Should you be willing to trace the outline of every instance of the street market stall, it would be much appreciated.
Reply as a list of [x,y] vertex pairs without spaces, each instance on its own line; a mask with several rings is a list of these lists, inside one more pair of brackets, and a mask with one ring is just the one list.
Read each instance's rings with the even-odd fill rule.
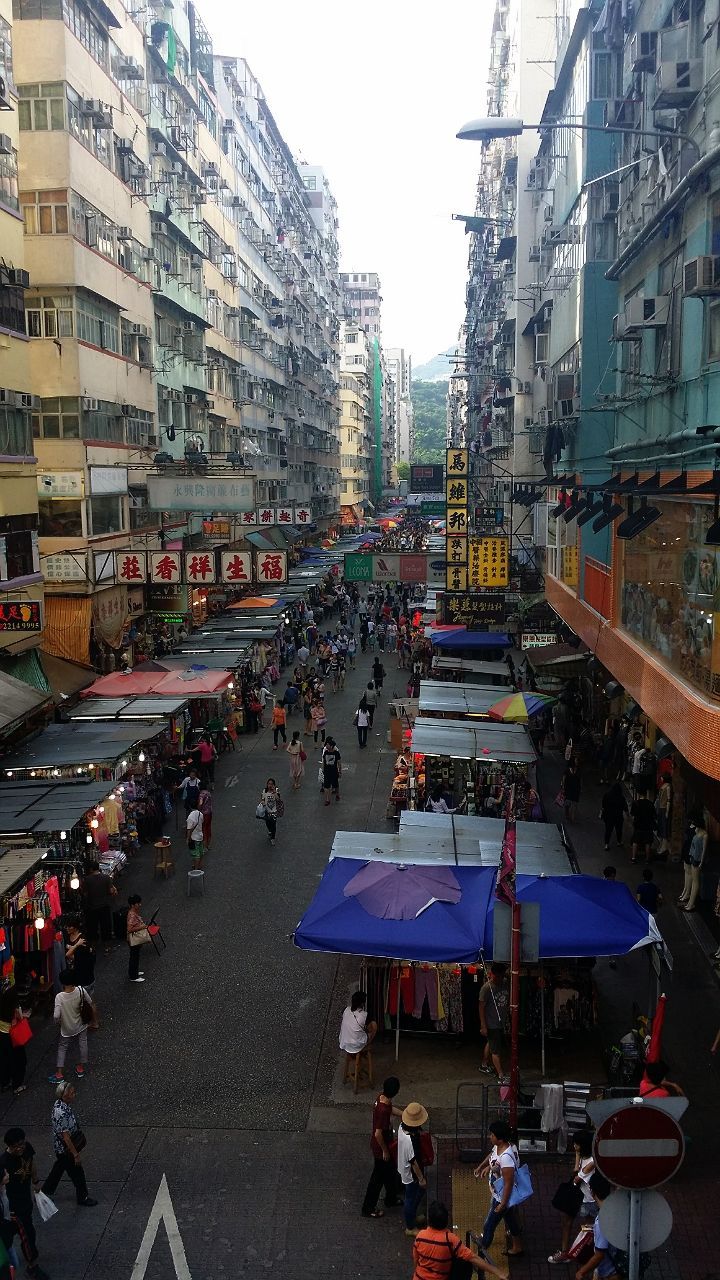
[[420,716],[415,722],[412,735],[409,804],[410,809],[421,809],[436,788],[451,798],[446,801],[452,807],[464,803],[469,813],[497,817],[504,811],[510,786],[515,786],[515,807],[519,817],[523,817],[523,801],[535,784],[536,751],[525,726],[499,724],[488,721],[474,724],[455,721],[438,721]]
[[49,724],[43,733],[3,759],[2,770],[5,778],[18,781],[37,777],[43,779],[61,778],[67,781],[83,778],[87,780],[104,777],[107,781],[120,779],[132,764],[152,742],[156,751],[161,750],[161,741],[168,734],[164,721],[152,721],[145,723],[93,723]]
[[432,664],[432,675],[444,679],[466,683],[491,684],[498,686],[506,686],[510,684],[508,668],[504,661],[493,661],[465,659],[433,653]]
[[489,708],[498,701],[498,688],[494,686],[466,685],[441,681],[425,680],[420,683],[419,712],[422,717],[459,720],[487,720]]

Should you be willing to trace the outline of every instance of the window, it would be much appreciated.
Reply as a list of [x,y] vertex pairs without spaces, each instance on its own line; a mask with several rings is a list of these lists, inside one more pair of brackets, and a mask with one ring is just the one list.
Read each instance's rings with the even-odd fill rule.
[[0,154],[0,203],[15,210],[19,209],[18,184],[18,167],[17,150],[12,147],[9,154]]
[[24,220],[25,234],[29,235],[46,234],[67,234],[69,229],[68,216],[67,191],[63,190],[20,193],[20,205]]
[[82,537],[82,502],[77,500],[40,499],[38,504],[39,518],[39,531],[40,537]]
[[73,300],[71,296],[47,296],[26,296],[25,306],[26,314],[26,331],[30,338],[54,338],[72,337],[74,333]]
[[108,67],[108,36],[100,27],[91,15],[87,7],[78,0],[62,0],[62,17],[66,24],[87,51],[104,67]]
[[148,495],[146,489],[141,487],[129,487],[129,506],[130,526],[131,530],[142,528],[160,526],[160,513],[147,506]]
[[665,328],[655,331],[655,374],[666,372],[673,375],[679,371],[682,318],[682,280],[683,250],[677,250],[661,262],[658,273],[658,286],[657,291],[659,295],[670,295],[670,305],[668,323]]
[[43,398],[40,403],[40,412],[32,415],[33,434],[36,438],[59,439],[80,439],[80,422],[77,397],[58,397],[56,398]]
[[5,283],[7,276],[0,265],[0,326],[21,334],[25,332],[25,315],[24,292],[22,287]]
[[144,327],[121,318],[121,340],[123,356],[147,368],[151,366],[151,344],[149,334],[137,331]]
[[50,131],[57,131],[66,129],[65,86],[63,82],[44,83],[18,86],[18,96],[19,126],[21,130]]
[[123,517],[123,499],[116,495],[96,495],[88,498],[88,508],[89,536],[106,535],[122,531],[124,526]]
[[307,176],[303,179],[304,183],[305,189],[309,191],[315,191],[317,188],[316,178],[313,174],[313,176]]
[[119,337],[119,316],[118,311],[105,304],[78,293],[77,298],[77,335],[78,339],[99,348],[116,353],[120,352]]
[[0,17],[0,77],[5,80],[6,88],[13,90],[12,43],[12,28],[6,20]]
[[712,360],[716,360],[720,359],[720,303],[716,303],[711,305],[708,311],[708,359]]
[[31,456],[33,451],[32,447],[30,427],[30,419],[28,411],[23,409],[0,404],[0,454],[21,457]]
[[[0,541],[4,542],[7,565],[7,582],[17,578],[30,576],[39,572],[39,561],[37,555],[37,535],[35,530],[26,526],[37,523],[35,517],[30,515],[4,518],[0,523],[3,531],[0,535]],[[18,525],[23,523],[26,528],[13,530],[5,526]]]

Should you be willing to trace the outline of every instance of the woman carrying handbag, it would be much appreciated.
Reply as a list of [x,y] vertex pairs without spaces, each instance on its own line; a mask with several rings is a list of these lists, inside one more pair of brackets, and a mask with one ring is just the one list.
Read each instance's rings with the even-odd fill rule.
[[575,1160],[572,1179],[560,1183],[551,1203],[561,1214],[562,1218],[561,1248],[547,1258],[551,1265],[571,1261],[569,1253],[573,1223],[579,1214],[581,1230],[591,1225],[597,1213],[597,1207],[589,1187],[589,1179],[594,1169],[594,1161],[592,1156],[593,1134],[588,1131],[578,1131],[573,1138]]
[[143,899],[138,895],[131,895],[128,899],[129,908],[126,927],[129,950],[128,979],[133,982],[144,982],[144,974],[139,969],[141,946],[150,942],[150,936],[147,926],[140,913]]
[[483,1163],[474,1170],[475,1177],[480,1177],[487,1172],[490,1181],[491,1205],[483,1229],[481,1239],[482,1248],[487,1250],[492,1243],[497,1226],[504,1219],[509,1242],[506,1252],[508,1257],[519,1256],[524,1252],[521,1235],[521,1227],[517,1206],[533,1192],[528,1187],[527,1166],[523,1166],[522,1179],[517,1148],[512,1141],[512,1131],[509,1123],[499,1119],[490,1128],[489,1137],[493,1145],[490,1153]]
[[11,1087],[16,1097],[25,1092],[27,1086],[24,1082],[27,1063],[25,1044],[33,1037],[27,1017],[19,1006],[17,992],[12,988],[0,996],[0,1088],[4,1091]]

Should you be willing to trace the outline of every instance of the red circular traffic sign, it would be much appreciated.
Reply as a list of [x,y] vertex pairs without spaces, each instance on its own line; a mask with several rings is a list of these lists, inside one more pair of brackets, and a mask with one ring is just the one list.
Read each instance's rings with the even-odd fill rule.
[[660,1185],[668,1180],[676,1173],[684,1158],[684,1137],[680,1127],[671,1115],[654,1107],[646,1105],[635,1105],[622,1108],[601,1123],[595,1134],[593,1151],[596,1168],[615,1186],[630,1190],[649,1189]]

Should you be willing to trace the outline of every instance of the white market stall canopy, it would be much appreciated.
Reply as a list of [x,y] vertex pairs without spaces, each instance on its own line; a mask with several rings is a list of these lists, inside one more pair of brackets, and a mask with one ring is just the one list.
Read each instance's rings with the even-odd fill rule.
[[456,759],[476,759],[481,763],[500,762],[522,764],[535,764],[537,757],[535,749],[525,727],[521,725],[506,725],[489,721],[474,725],[462,722],[444,721],[420,717],[414,722],[412,738],[412,751],[428,756],[446,756]]
[[[505,825],[504,820],[478,816],[437,814],[430,812],[403,811],[400,815],[399,837],[405,842],[413,842],[428,839],[431,852],[430,861],[439,860],[431,853],[442,843],[452,842],[459,863],[498,868]],[[574,856],[558,827],[549,823],[518,821],[516,827],[517,873],[529,875],[562,875],[575,874],[578,869]],[[413,853],[409,860],[417,861]]]
[[97,698],[86,700],[69,712],[70,719],[74,721],[113,721],[156,720],[175,717],[181,714],[188,705],[187,700],[175,700],[165,697],[138,697],[128,698]]
[[435,712],[487,717],[489,708],[497,702],[502,693],[498,686],[485,686],[474,684],[466,685],[440,681],[425,680],[420,683],[419,700],[419,714]]
[[493,661],[471,660],[437,655],[433,655],[432,666],[434,672],[451,672],[463,675],[473,675],[488,676],[501,679],[504,684],[509,684],[509,674],[507,664],[502,661]]

